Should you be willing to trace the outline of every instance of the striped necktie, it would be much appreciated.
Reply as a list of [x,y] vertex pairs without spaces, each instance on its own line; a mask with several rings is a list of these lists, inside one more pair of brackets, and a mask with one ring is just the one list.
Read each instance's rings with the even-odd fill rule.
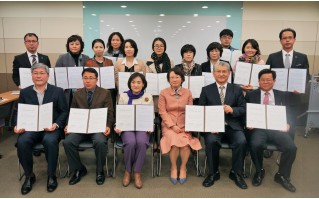
[[269,105],[269,92],[267,92],[269,91],[265,92],[263,102],[264,105]]
[[32,66],[37,63],[36,56],[37,55],[31,55],[32,59]]
[[286,54],[285,57],[286,55],[285,59],[285,63],[284,64],[285,68],[290,68],[290,58],[289,60],[290,54]]
[[221,104],[224,105],[224,98],[225,100],[224,92],[224,88],[226,87],[223,86],[218,87],[220,88],[220,96]]

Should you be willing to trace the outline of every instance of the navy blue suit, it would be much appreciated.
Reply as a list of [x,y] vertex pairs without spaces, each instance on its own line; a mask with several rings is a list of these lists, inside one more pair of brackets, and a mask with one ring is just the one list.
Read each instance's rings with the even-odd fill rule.
[[[242,171],[244,162],[244,158],[246,150],[246,140],[242,124],[241,123],[241,117],[245,114],[246,108],[246,103],[243,94],[242,90],[239,86],[231,84],[227,84],[227,88],[225,93],[225,97],[224,104],[231,106],[233,110],[233,114],[225,114],[225,121],[228,125],[225,125],[225,133],[214,134],[210,133],[203,133],[205,140],[205,148],[207,159],[209,171],[209,175],[213,175],[218,171],[219,167],[219,151],[221,147],[221,141],[223,137],[226,137],[228,140],[232,149],[232,170],[238,174],[242,174]],[[207,106],[214,105],[222,105],[221,102],[219,93],[216,82],[207,86],[203,87],[199,100],[199,105],[203,105]]]
[[[62,89],[53,85],[47,84],[47,89],[45,92],[43,100],[43,104],[53,102],[53,122],[51,123],[55,123],[60,127],[52,132],[39,131],[41,132],[33,132],[27,131],[19,135],[17,142],[17,150],[19,159],[22,166],[25,172],[25,175],[28,176],[32,175],[33,171],[33,163],[32,150],[33,146],[40,142],[44,145],[45,150],[45,154],[48,164],[48,168],[47,172],[48,176],[54,176],[56,171],[57,162],[59,149],[59,142],[61,138],[61,133],[63,136],[63,129],[65,125],[68,115],[68,107],[65,96]],[[19,103],[35,105],[39,105],[37,96],[36,91],[33,90],[33,85],[20,91]]]
[[[295,145],[293,140],[289,134],[285,132],[282,132],[274,130],[259,129],[255,128],[249,133],[250,137],[249,142],[251,158],[254,163],[257,172],[260,172],[263,167],[263,152],[269,142],[275,144],[279,151],[283,152],[282,153],[278,172],[284,176],[284,177],[289,178],[290,176],[292,165],[295,159],[297,147]],[[261,92],[260,88],[255,90],[247,93],[245,97],[247,103],[251,103],[260,104],[261,102]],[[276,105],[285,105],[286,102],[285,97],[285,93],[277,90],[273,90],[274,94],[275,102]],[[290,125],[291,123],[291,118],[288,109],[287,111],[287,120]]]
[[[26,51],[25,53],[15,56],[13,63],[13,69],[12,78],[14,82],[18,87],[20,84],[19,68],[31,68],[31,64],[27,53]],[[42,63],[48,66],[49,67],[51,67],[51,64],[48,56],[38,53],[38,57],[39,63]]]

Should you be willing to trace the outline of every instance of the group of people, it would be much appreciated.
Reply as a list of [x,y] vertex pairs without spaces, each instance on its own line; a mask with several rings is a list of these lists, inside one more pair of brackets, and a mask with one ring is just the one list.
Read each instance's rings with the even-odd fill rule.
[[[197,51],[193,45],[187,44],[181,48],[182,64],[175,65],[166,53],[166,41],[162,38],[155,38],[152,44],[152,53],[145,63],[137,58],[138,49],[135,41],[131,39],[124,39],[120,32],[114,32],[109,37],[106,51],[104,41],[96,38],[92,43],[94,57],[90,58],[83,54],[84,43],[79,35],[73,35],[68,38],[66,46],[67,53],[60,56],[57,61],[55,67],[65,67],[90,66],[82,71],[83,88],[64,90],[58,87],[48,84],[50,61],[48,57],[37,52],[37,48],[39,44],[37,35],[33,33],[25,34],[24,41],[27,52],[21,55],[16,56],[13,62],[13,80],[19,87],[19,67],[30,67],[34,84],[20,91],[19,103],[38,105],[53,102],[53,125],[39,132],[31,132],[15,127],[14,132],[19,134],[17,145],[18,156],[25,173],[26,177],[21,189],[21,194],[28,194],[31,190],[36,178],[33,172],[32,148],[35,144],[40,142],[44,145],[48,168],[47,190],[52,193],[57,187],[56,170],[59,147],[59,141],[65,136],[63,143],[71,175],[69,185],[77,184],[88,171],[79,158],[78,146],[84,139],[92,140],[96,158],[96,183],[101,186],[105,180],[104,168],[107,149],[107,138],[112,131],[120,135],[123,142],[125,167],[125,171],[122,183],[125,187],[129,185],[133,174],[135,186],[140,189],[143,185],[141,175],[151,132],[126,131],[116,128],[114,117],[116,111],[115,104],[154,104],[156,117],[160,117],[162,121],[162,138],[156,142],[163,154],[169,153],[171,168],[169,180],[175,185],[178,181],[181,185],[187,181],[187,162],[192,150],[200,150],[202,147],[198,138],[192,136],[191,132],[185,132],[185,107],[192,104],[206,106],[223,105],[225,116],[225,133],[215,132],[203,133],[209,173],[201,185],[205,187],[211,187],[220,178],[219,165],[219,152],[222,140],[227,139],[232,149],[232,165],[229,176],[239,188],[247,189],[247,185],[243,177],[243,169],[245,153],[249,150],[256,169],[252,182],[253,186],[259,186],[262,182],[265,172],[263,165],[263,152],[268,141],[272,141],[282,153],[279,169],[274,178],[275,181],[291,192],[297,191],[290,181],[291,168],[295,158],[297,149],[293,140],[295,128],[297,104],[300,100],[299,92],[287,93],[273,89],[276,79],[276,73],[269,69],[264,69],[258,74],[259,88],[254,90],[251,85],[236,85],[228,82],[229,76],[235,74],[236,68],[231,66],[228,62],[220,59],[224,49],[235,50],[231,45],[233,34],[231,30],[225,29],[220,32],[220,43],[214,41],[207,46],[207,61],[200,65],[193,61]],[[275,105],[285,105],[289,111],[287,128],[279,131],[245,128],[246,103],[253,103]],[[95,109],[108,107],[108,114],[104,132],[86,135],[68,132],[67,123],[69,108]],[[271,54],[266,62],[272,68],[309,68],[308,60],[306,55],[293,50],[296,34],[293,29],[287,28],[280,32],[279,37],[282,47],[281,51]],[[118,57],[115,66],[115,81],[118,88],[118,72],[133,72],[128,81],[129,90],[118,94],[116,89],[107,90],[97,86],[98,74],[92,67],[105,67],[113,65],[112,61],[104,56]],[[189,89],[182,87],[186,76],[200,76],[203,72],[211,72],[216,82],[207,86],[203,87],[199,98],[194,100]],[[153,96],[145,91],[147,84],[144,73],[166,73],[170,87],[162,90],[159,96]],[[243,43],[242,51],[243,55],[239,57],[239,61],[262,64],[266,63],[261,59],[259,46],[256,40],[249,39]],[[180,156],[182,165],[177,166],[177,160]]]

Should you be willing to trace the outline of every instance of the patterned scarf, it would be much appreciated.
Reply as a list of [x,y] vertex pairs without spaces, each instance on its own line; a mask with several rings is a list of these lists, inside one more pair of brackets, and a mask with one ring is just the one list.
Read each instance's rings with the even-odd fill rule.
[[[155,68],[157,73],[164,73],[168,72],[168,71],[171,67],[170,60],[167,54],[166,55],[165,51],[161,57],[158,57],[155,53],[154,51],[151,56],[151,57],[154,61]],[[161,70],[160,66],[161,62],[163,65]]]
[[183,58],[182,62],[183,70],[185,74],[185,76],[190,76],[192,71],[195,66],[195,64],[194,60],[188,65],[184,60]]
[[143,96],[144,95],[144,91],[142,90],[139,94],[135,95],[137,94],[132,94],[134,93],[130,90],[124,92],[125,94],[126,92],[129,98],[128,105],[132,105],[132,103],[133,99],[137,99]]
[[250,58],[247,58],[246,54],[242,54],[239,58],[240,63],[241,62],[245,62],[248,63],[257,64],[260,60],[260,55],[256,55],[253,57],[249,59]]

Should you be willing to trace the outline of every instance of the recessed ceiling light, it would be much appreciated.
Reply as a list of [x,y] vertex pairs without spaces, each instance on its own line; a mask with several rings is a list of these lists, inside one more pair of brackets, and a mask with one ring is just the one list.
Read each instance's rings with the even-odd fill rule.
[[243,7],[240,8],[243,10]]
[[159,25],[156,27],[160,28],[162,26]]
[[125,16],[130,16],[130,14],[125,14]]
[[226,15],[227,18],[230,18],[232,16],[230,15]]
[[128,22],[133,23],[135,21],[130,21]]
[[198,17],[198,14],[195,14],[192,16],[197,17]]
[[207,28],[210,28],[212,26],[208,25]]
[[216,23],[220,23],[220,21],[216,21]]
[[130,26],[135,27],[135,25],[133,24]]
[[89,27],[90,30],[92,30],[92,27]]
[[136,26],[135,28],[132,29],[137,30]]
[[209,7],[207,6],[202,6],[203,9],[207,9]]
[[158,23],[162,23],[164,21],[158,21]]
[[105,26],[109,27],[111,25],[108,24]]
[[127,6],[126,5],[122,5],[121,8],[126,8]]
[[187,21],[186,23],[190,24],[191,22],[192,21]]
[[202,31],[204,31],[204,29],[199,29]]
[[83,6],[83,9],[87,7]]
[[160,14],[161,15],[158,15],[162,17],[166,15],[164,14]]
[[188,26],[182,26],[184,28]]
[[97,16],[97,15],[93,13],[94,14],[90,14],[93,16]]
[[183,29],[178,29],[180,31]]
[[105,20],[100,20],[101,23],[105,22],[103,21]]

